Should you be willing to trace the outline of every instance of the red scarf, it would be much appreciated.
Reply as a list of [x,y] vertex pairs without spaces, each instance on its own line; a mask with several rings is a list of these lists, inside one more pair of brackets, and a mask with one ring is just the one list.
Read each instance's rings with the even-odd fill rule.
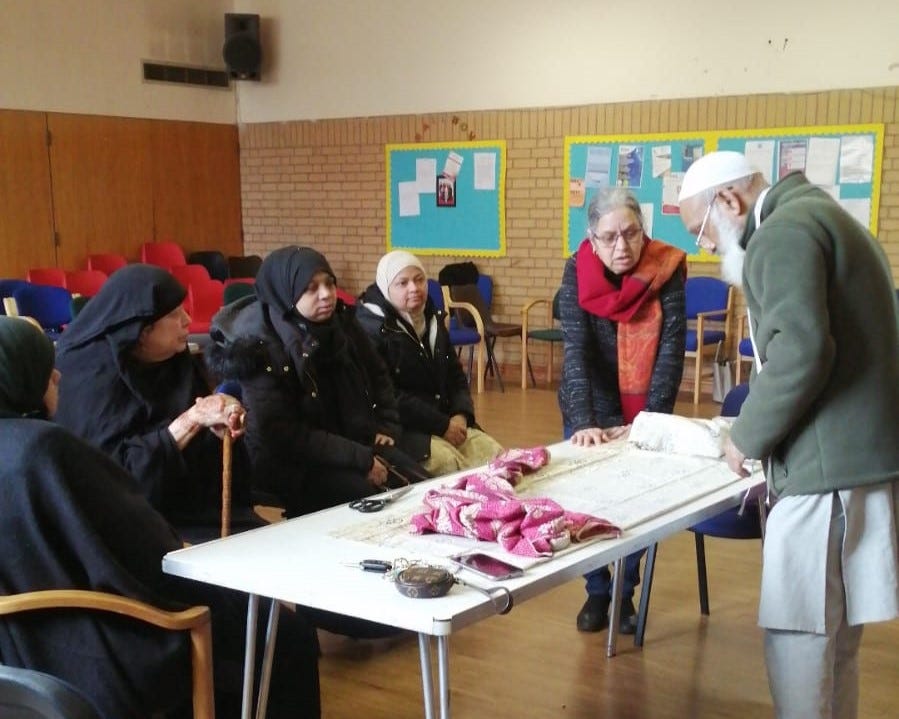
[[584,310],[597,316],[618,322],[617,339],[619,394],[625,424],[630,424],[638,412],[644,409],[658,350],[662,323],[661,303],[658,297],[661,288],[680,268],[686,274],[686,256],[684,252],[670,245],[644,236],[644,244],[638,264],[632,271],[622,276],[621,287],[617,287],[606,278],[604,265],[594,253],[590,240],[584,239],[577,252],[578,303]]

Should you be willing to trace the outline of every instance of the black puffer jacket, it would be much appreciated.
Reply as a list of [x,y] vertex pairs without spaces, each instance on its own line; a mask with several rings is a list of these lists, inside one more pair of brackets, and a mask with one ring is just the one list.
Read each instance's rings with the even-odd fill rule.
[[[401,431],[393,391],[387,371],[368,338],[354,318],[352,310],[339,301],[334,317],[336,330],[346,335],[348,359],[345,363],[319,354],[319,343],[311,336],[303,319],[296,317],[296,340],[286,345],[263,317],[260,303],[252,296],[223,307],[213,319],[211,334],[215,344],[206,350],[211,371],[219,377],[239,380],[247,410],[247,442],[254,465],[255,482],[260,489],[277,494],[287,503],[287,516],[309,512],[375,491],[365,479],[372,465],[374,453],[372,446],[375,432],[399,438]],[[340,391],[351,387],[363,387],[362,392]]]
[[457,414],[465,415],[469,426],[475,426],[473,404],[467,380],[460,363],[450,343],[443,316],[428,299],[425,309],[427,343],[418,340],[412,327],[400,317],[393,306],[376,285],[372,285],[361,295],[362,304],[357,307],[357,319],[368,334],[386,364],[394,386],[403,433],[399,446],[416,460],[421,461],[429,456],[431,435],[442,436],[448,428],[450,418]]

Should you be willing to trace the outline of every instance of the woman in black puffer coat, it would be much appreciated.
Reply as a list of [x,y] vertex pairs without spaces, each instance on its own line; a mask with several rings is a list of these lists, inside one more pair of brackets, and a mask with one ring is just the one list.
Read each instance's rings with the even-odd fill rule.
[[486,464],[502,450],[501,446],[477,426],[469,386],[459,360],[450,344],[442,313],[438,313],[428,298],[426,273],[420,260],[408,251],[392,251],[380,260],[376,273],[376,282],[363,293],[357,315],[359,322],[368,333],[388,368],[395,390],[403,433],[398,445],[435,476]]

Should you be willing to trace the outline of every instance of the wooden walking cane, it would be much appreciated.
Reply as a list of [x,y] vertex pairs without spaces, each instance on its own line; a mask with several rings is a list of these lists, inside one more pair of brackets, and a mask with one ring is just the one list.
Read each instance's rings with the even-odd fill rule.
[[232,439],[230,431],[226,426],[222,440],[223,445],[222,460],[222,484],[221,529],[221,537],[227,537],[230,531],[231,511],[232,467]]

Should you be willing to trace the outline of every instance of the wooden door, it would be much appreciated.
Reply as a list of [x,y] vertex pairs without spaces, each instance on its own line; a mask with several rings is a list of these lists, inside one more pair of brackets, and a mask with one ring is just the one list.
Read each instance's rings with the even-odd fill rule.
[[155,240],[174,240],[185,250],[185,254],[200,250],[220,250],[226,255],[243,255],[240,195],[239,148],[236,126],[176,121],[151,121]]
[[57,262],[53,233],[53,218],[47,148],[45,114],[38,112],[0,110],[0,278],[24,278],[29,267],[55,267]]
[[153,239],[153,190],[149,120],[49,113],[47,117],[51,137],[50,154],[58,245],[59,266],[67,268],[82,268],[90,252],[115,252],[134,260],[139,259],[139,250],[142,243]]

